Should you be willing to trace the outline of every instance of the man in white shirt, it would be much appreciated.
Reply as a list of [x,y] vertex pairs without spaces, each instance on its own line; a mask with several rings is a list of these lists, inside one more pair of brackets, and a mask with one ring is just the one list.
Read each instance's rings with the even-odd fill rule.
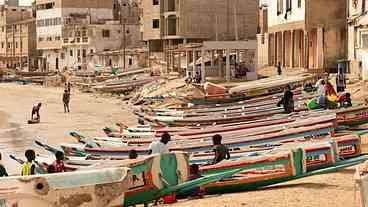
[[149,146],[149,154],[162,154],[169,153],[169,149],[167,145],[171,139],[171,136],[166,132],[162,134],[161,137],[160,141],[153,141]]

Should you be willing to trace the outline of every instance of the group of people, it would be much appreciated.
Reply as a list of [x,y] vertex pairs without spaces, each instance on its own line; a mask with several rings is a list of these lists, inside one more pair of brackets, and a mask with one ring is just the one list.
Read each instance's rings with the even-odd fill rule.
[[[351,94],[347,92],[344,92],[346,87],[345,82],[340,82],[341,76],[337,78],[337,93],[330,81],[323,79],[319,79],[314,87],[311,83],[306,84],[304,90],[308,92],[317,91],[317,97],[309,101],[307,105],[309,109],[315,109],[319,108],[326,109],[334,109],[339,107],[342,108],[347,108],[352,106]],[[284,91],[284,94],[281,100],[277,104],[278,108],[282,105],[286,113],[290,113],[294,112],[294,95],[291,89],[291,85],[287,85]]]
[[[69,113],[70,111],[69,105],[70,101],[71,91],[71,86],[70,82],[66,83],[65,82],[65,87],[64,92],[62,98],[63,105],[64,107],[64,111],[65,113]],[[28,122],[29,124],[33,124],[40,123],[41,116],[40,115],[40,110],[42,106],[42,103],[40,102],[32,107],[31,118]]]
[[[50,165],[42,165],[42,166],[36,162],[36,154],[34,150],[29,149],[25,151],[25,153],[26,161],[23,163],[21,171],[21,175],[24,176],[36,175],[38,171],[43,173],[45,172],[50,173],[57,173],[66,172],[64,161],[65,157],[63,152],[59,151],[55,153],[55,161]],[[0,177],[7,177],[8,175],[7,171],[4,165],[0,163],[0,173]],[[2,158],[1,153],[0,154],[0,161],[1,163]],[[37,170],[37,168],[42,168],[39,170]]]

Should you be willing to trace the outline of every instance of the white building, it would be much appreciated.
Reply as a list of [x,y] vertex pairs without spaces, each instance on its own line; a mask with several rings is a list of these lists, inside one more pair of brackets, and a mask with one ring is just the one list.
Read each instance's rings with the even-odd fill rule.
[[[113,20],[113,16],[114,0],[36,0],[36,8],[37,14],[36,18],[37,24],[37,48],[42,51],[43,55],[42,68],[48,70],[59,70],[64,67],[68,66],[70,67],[75,62],[71,62],[69,58],[66,58],[66,46],[69,46],[69,42],[64,44],[64,39],[70,37],[70,34],[64,30],[70,25],[93,24],[105,23],[103,22],[107,20]],[[81,43],[87,43],[83,41],[83,34],[81,32]],[[111,31],[111,35],[116,34]],[[73,34],[73,36],[77,36],[79,34]],[[81,56],[84,52],[80,52]],[[105,37],[108,32],[105,32]],[[90,32],[86,30],[85,33]],[[90,51],[86,51],[88,54]]]

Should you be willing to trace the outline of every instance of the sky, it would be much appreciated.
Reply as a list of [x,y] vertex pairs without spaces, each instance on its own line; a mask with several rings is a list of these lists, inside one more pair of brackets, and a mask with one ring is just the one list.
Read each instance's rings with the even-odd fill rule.
[[[34,0],[19,0],[21,6],[22,5],[31,5],[31,2]],[[0,0],[0,4],[3,4],[4,0]]]

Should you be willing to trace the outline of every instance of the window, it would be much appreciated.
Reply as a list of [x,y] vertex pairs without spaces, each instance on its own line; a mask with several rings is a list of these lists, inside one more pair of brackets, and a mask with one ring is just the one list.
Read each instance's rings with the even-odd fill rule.
[[3,25],[1,30],[2,30],[3,33],[5,31],[5,27]]
[[15,42],[15,48],[18,48],[18,42]]
[[84,43],[88,43],[88,37],[82,37],[82,42]]
[[366,33],[362,33],[361,36],[361,48],[368,48],[368,32],[364,32]]
[[86,49],[83,49],[82,52],[82,57],[85,58],[86,56]]
[[283,1],[285,0],[277,0],[277,15],[279,15],[283,13]]
[[1,48],[4,48],[4,42],[1,42]]
[[63,51],[60,55],[61,59],[65,59],[65,53]]
[[132,59],[133,58],[129,58],[129,62],[128,60],[130,66],[133,64]]
[[64,38],[64,43],[69,43],[69,38]]
[[47,37],[47,41],[52,41],[52,37]]
[[153,29],[157,29],[160,28],[160,20],[158,19],[153,19],[152,22],[153,25],[152,26]]
[[79,36],[77,39],[76,37],[76,42],[79,43],[81,42],[81,38]]
[[80,37],[81,36],[81,32],[80,31],[76,31],[75,34],[75,36]]
[[61,37],[60,36],[56,36],[55,39],[56,41],[60,41],[61,39]]
[[159,5],[159,0],[153,0],[153,5]]
[[73,50],[70,50],[70,56],[73,57]]
[[94,52],[93,48],[92,50],[91,48],[90,53],[93,54]]
[[102,37],[107,38],[111,37],[110,36],[110,30],[102,30]]
[[81,52],[79,48],[77,51],[77,56],[80,57],[81,56]]
[[38,38],[39,42],[42,42],[44,39],[41,37]]
[[8,43],[8,49],[12,48],[11,47],[11,43]]
[[85,30],[82,31],[82,36],[85,37],[87,36],[87,31]]
[[298,0],[298,8],[301,8],[301,4],[302,4],[301,0]]

